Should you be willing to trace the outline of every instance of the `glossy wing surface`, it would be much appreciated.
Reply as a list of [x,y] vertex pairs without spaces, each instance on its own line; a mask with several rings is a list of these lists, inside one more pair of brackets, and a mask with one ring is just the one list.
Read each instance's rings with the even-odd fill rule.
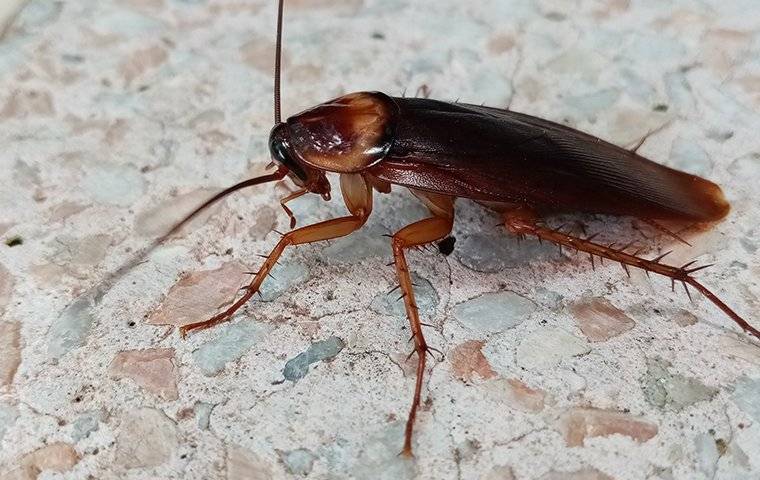
[[627,150],[577,130],[546,120],[516,112],[466,104],[455,104],[425,99],[394,98],[400,109],[395,141],[388,155],[372,172],[382,179],[398,184],[488,202],[502,202],[528,206],[546,212],[583,212],[638,216],[644,218],[679,219],[701,221],[716,220],[726,215],[728,206],[719,187],[710,181],[658,164]]

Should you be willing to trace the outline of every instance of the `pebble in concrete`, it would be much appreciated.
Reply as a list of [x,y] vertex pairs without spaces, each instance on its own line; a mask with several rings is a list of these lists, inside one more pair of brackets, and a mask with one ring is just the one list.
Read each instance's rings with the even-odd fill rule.
[[205,375],[212,376],[221,372],[228,363],[238,360],[256,343],[262,339],[270,330],[269,326],[247,319],[242,319],[236,323],[223,325],[216,328],[218,332],[215,338],[202,345],[194,351],[192,355],[197,365]]
[[701,401],[709,400],[717,393],[717,389],[706,386],[697,380],[669,372],[670,364],[662,359],[647,359],[647,372],[641,380],[642,387],[645,397],[649,403],[660,408],[666,408],[675,411],[680,411],[689,406]]
[[556,367],[565,359],[585,354],[591,351],[589,344],[585,341],[560,329],[540,329],[527,335],[517,347],[516,360],[519,365],[527,369],[548,369]]
[[536,309],[536,305],[530,300],[513,292],[501,292],[487,293],[456,305],[453,310],[455,318],[462,324],[475,330],[490,333],[497,333],[514,327],[522,322]]
[[94,299],[88,295],[82,295],[71,303],[52,324],[47,334],[48,348],[48,353],[51,358],[57,359],[64,355],[73,349],[82,346],[85,342],[94,321],[92,310],[94,303]]
[[72,439],[76,442],[88,437],[93,432],[98,431],[101,421],[105,415],[102,411],[90,411],[79,416],[72,424]]
[[159,307],[151,313],[148,319],[148,324],[181,326],[191,323],[204,320],[216,314],[218,309],[231,303],[238,294],[238,290],[250,277],[244,273],[248,268],[236,262],[228,262],[217,268],[192,272],[182,277],[176,284],[172,286]]
[[134,410],[129,410],[122,415],[122,422],[116,442],[115,461],[117,465],[130,469],[135,468],[156,467],[168,461],[177,449],[179,443],[175,424],[161,411],[151,408],[142,408]]
[[19,468],[11,471],[8,477],[3,476],[3,480],[35,480],[45,472],[50,472],[63,473],[72,469],[80,460],[80,456],[70,444],[60,442],[56,442],[37,449],[22,456],[17,465]]
[[499,272],[505,269],[523,265],[533,261],[539,261],[557,257],[557,248],[531,240],[520,241],[503,231],[499,231],[492,233],[474,233],[457,240],[457,254],[460,261],[469,268],[478,272],[491,273]]
[[0,382],[0,386],[5,386],[11,384],[21,361],[20,332],[20,322],[0,322],[0,353]]
[[330,337],[328,339],[312,343],[307,350],[298,355],[287,362],[283,370],[283,375],[286,380],[297,381],[305,377],[308,372],[310,364],[331,359],[338,355],[345,345],[343,341],[337,337]]
[[171,348],[158,348],[160,349],[132,350],[117,353],[110,366],[111,375],[117,378],[130,378],[141,387],[167,400],[174,400],[178,398],[176,371],[174,360],[175,350]]
[[620,434],[631,438],[637,442],[642,443],[654,437],[659,432],[656,424],[647,421],[625,413],[591,408],[573,408],[562,414],[558,422],[558,427],[565,439],[567,446],[572,447],[582,446],[587,438]]
[[244,480],[257,479],[268,480],[273,478],[270,466],[268,465],[254,453],[236,445],[232,445],[227,448],[226,464],[227,474],[227,480]]
[[4,314],[7,306],[10,302],[10,298],[13,291],[15,282],[14,278],[8,270],[0,263],[0,315]]
[[760,423],[760,402],[757,400],[760,399],[760,378],[753,378],[743,377],[736,383],[734,392],[731,398],[736,405],[756,421]]
[[452,372],[455,378],[467,382],[477,378],[484,379],[488,379],[496,376],[496,372],[494,372],[482,351],[485,342],[477,340],[469,340],[459,345],[452,349],[450,355]]
[[15,423],[17,418],[19,414],[17,408],[4,404],[0,404],[0,442],[1,442],[7,430]]
[[262,284],[260,290],[261,294],[260,297],[265,301],[273,301],[294,286],[304,282],[309,278],[309,271],[307,267],[300,263],[289,261],[285,261],[278,264],[272,269],[271,274]]
[[[439,302],[439,298],[437,293],[430,281],[415,274],[411,274],[412,281],[415,285],[414,292],[417,305],[421,314],[426,315],[432,314],[435,310]],[[403,299],[399,298],[401,290],[397,289],[390,293],[382,292],[375,296],[370,304],[370,308],[377,313],[384,315],[391,315],[402,318],[406,318],[406,313]]]
[[576,321],[584,335],[592,342],[603,342],[620,335],[625,332],[631,329],[635,326],[635,322],[622,311],[603,298],[594,298],[582,301],[575,304],[570,308],[574,316]]
[[279,452],[282,461],[288,473],[295,475],[307,476],[312,470],[314,462],[317,458],[310,450],[303,448],[283,452]]
[[208,430],[210,423],[210,417],[213,409],[216,405],[204,402],[197,402],[194,406],[194,411],[196,418],[198,428],[202,430]]

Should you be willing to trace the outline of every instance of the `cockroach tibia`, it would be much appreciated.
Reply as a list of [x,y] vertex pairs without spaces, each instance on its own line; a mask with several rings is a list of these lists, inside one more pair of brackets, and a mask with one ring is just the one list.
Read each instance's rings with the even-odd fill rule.
[[329,198],[331,186],[325,173],[338,173],[347,215],[285,232],[252,279],[242,296],[223,312],[207,320],[181,327],[182,335],[225,322],[256,293],[286,247],[347,236],[363,226],[373,210],[373,191],[389,193],[393,184],[407,188],[427,206],[431,216],[406,226],[390,237],[395,268],[410,325],[417,359],[416,387],[406,426],[403,455],[412,455],[412,432],[421,394],[427,354],[432,350],[425,341],[405,253],[408,249],[441,241],[451,234],[457,197],[469,198],[500,214],[508,232],[522,237],[527,235],[588,254],[593,262],[595,257],[619,262],[627,272],[631,266],[659,274],[700,292],[748,333],[760,339],[759,332],[693,277],[703,266],[692,265],[672,266],[663,263],[663,256],[649,260],[633,252],[545,226],[542,220],[553,214],[568,213],[604,214],[636,218],[678,238],[657,222],[663,220],[702,223],[716,222],[727,215],[730,208],[720,188],[711,181],[654,163],[640,155],[587,134],[553,122],[508,110],[420,98],[393,97],[377,92],[350,93],[281,121],[280,108],[280,70],[283,1],[279,0],[274,95],[275,125],[270,133],[269,146],[275,172],[234,185],[207,201],[172,229],[172,233],[205,207],[240,188],[289,178],[299,189],[280,201],[295,227],[295,220],[285,203],[308,192]]

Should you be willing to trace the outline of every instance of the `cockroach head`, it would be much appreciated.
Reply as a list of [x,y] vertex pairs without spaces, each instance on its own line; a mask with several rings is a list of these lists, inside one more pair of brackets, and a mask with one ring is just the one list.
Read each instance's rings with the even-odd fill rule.
[[270,134],[269,141],[269,148],[272,159],[278,164],[286,168],[288,172],[288,176],[294,183],[300,187],[306,187],[311,191],[329,198],[330,186],[323,172],[302,163],[294,156],[290,142],[288,125],[285,123],[279,123],[274,126]]
[[375,165],[383,160],[391,147],[394,137],[398,106],[389,96],[378,92],[359,92],[345,95],[322,104],[288,118],[286,123],[290,154],[303,166],[323,171],[339,173],[358,173]]

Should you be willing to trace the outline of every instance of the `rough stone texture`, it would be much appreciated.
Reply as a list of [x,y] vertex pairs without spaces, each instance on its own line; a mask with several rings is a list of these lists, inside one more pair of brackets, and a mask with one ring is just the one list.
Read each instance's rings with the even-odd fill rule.
[[166,348],[164,349],[150,349],[119,352],[115,357],[110,366],[110,372],[117,378],[129,378],[145,389],[167,400],[176,400],[178,397],[176,375],[174,360],[174,349]]
[[[208,195],[266,170],[272,115],[272,71],[276,2],[264,0],[9,1],[0,5],[0,103],[0,326],[12,325],[11,346],[0,344],[0,476],[31,452],[67,444],[80,458],[68,471],[44,471],[38,478],[285,479],[499,479],[584,478],[628,480],[754,479],[760,476],[760,414],[757,410],[760,347],[693,289],[694,301],[660,277],[632,269],[630,280],[616,263],[590,264],[587,256],[507,235],[497,216],[468,201],[457,201],[454,251],[446,257],[435,248],[409,252],[428,343],[445,354],[429,356],[414,438],[415,459],[398,457],[414,384],[415,356],[407,362],[409,328],[396,295],[385,295],[396,284],[388,235],[428,215],[426,207],[403,188],[374,197],[372,216],[358,233],[327,243],[287,248],[263,290],[226,325],[180,338],[175,326],[204,319],[223,308],[259,266],[289,222],[278,201],[295,189],[290,181],[247,188],[225,198],[125,271],[118,269]],[[723,187],[733,209],[708,232],[683,231],[691,247],[661,236],[643,222],[573,214],[546,220],[547,224],[622,245],[634,241],[651,258],[671,249],[670,263],[714,263],[698,279],[754,325],[760,306],[760,210],[756,198],[760,175],[760,20],[755,0],[672,0],[667,2],[522,0],[286,0],[282,111],[284,117],[352,90],[374,90],[510,108],[582,129],[621,146],[633,146],[651,131],[638,152],[657,161],[705,175]],[[346,214],[334,175],[331,203],[309,194],[290,203],[300,226]],[[110,373],[111,362],[122,352],[174,351],[172,374],[166,358],[143,362],[124,379]],[[609,302],[617,311],[579,318],[572,308],[590,299]],[[176,395],[160,396],[135,382],[176,376]],[[310,347],[328,339],[342,339],[315,352],[328,361],[308,362]],[[570,421],[575,446],[568,446],[560,420]]]

